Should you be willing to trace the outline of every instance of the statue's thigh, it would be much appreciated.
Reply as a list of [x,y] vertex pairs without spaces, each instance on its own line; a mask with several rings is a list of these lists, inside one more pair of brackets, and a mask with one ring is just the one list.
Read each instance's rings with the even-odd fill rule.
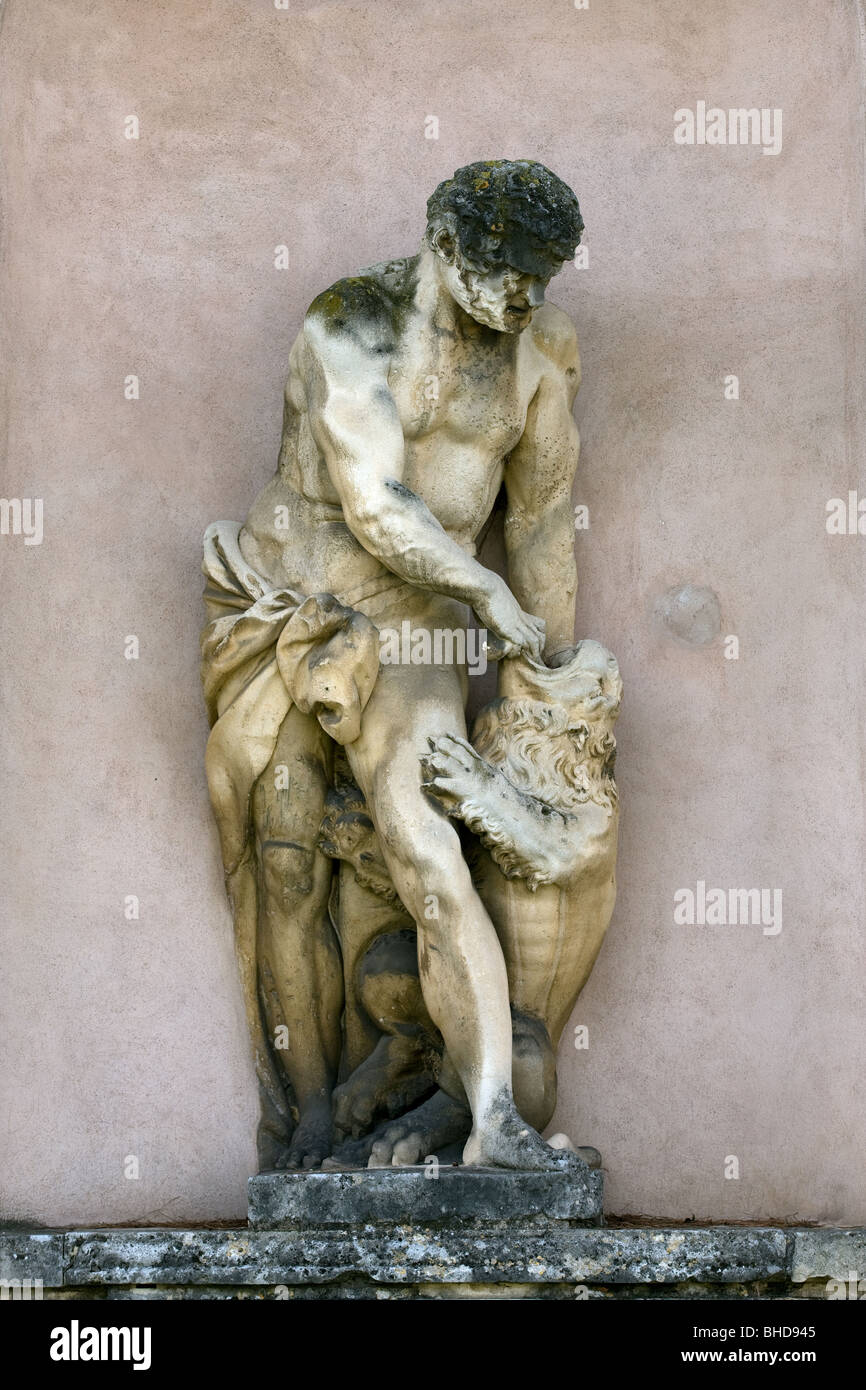
[[447,733],[465,736],[465,685],[461,669],[454,666],[382,665],[374,690],[364,711],[360,737],[346,749],[355,775],[368,798],[401,796],[408,794],[413,801],[422,802],[420,760],[429,750],[428,739]]
[[271,842],[297,845],[313,850],[318,840],[325,800],[331,777],[334,746],[315,718],[293,706],[283,722],[271,760],[259,778],[253,791],[252,810],[258,839],[263,848]]

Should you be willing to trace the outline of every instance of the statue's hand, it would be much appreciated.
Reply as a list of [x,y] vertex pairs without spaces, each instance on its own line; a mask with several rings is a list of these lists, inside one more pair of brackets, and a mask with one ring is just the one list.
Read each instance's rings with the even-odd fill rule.
[[479,596],[474,605],[478,618],[504,645],[503,656],[512,656],[524,653],[537,661],[541,660],[545,637],[545,621],[523,611],[505,581],[490,571],[489,582],[483,595]]

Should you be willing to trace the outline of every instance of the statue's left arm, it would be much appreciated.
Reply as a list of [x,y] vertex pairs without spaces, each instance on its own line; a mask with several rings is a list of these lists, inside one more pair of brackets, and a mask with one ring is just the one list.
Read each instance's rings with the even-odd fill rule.
[[545,658],[548,662],[573,645],[577,584],[571,492],[579,454],[579,435],[571,412],[580,381],[580,364],[574,327],[562,312],[548,309],[544,322],[532,329],[546,365],[528,409],[523,436],[507,461],[505,472],[506,499],[505,540],[510,587],[522,608],[546,620]]

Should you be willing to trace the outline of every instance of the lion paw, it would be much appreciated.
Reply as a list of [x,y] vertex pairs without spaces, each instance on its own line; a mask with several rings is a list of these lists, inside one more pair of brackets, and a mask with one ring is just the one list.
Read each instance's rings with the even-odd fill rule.
[[421,787],[433,796],[452,814],[459,809],[461,803],[470,798],[476,798],[496,777],[495,769],[464,739],[450,734],[428,739],[430,753],[420,759],[424,780]]

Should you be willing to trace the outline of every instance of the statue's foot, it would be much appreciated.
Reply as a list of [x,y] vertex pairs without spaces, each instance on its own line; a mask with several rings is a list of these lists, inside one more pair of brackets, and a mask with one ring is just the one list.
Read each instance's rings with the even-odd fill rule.
[[384,1124],[363,1139],[348,1141],[336,1148],[332,1161],[333,1165],[388,1167],[419,1163],[432,1153],[464,1141],[471,1127],[471,1118],[467,1107],[439,1089],[432,1097],[397,1120]]
[[398,1114],[417,1102],[435,1083],[429,1067],[423,1042],[416,1036],[398,1036],[382,1037],[372,1053],[334,1093],[334,1119],[337,1130],[357,1137],[371,1129],[377,1117],[383,1114]]
[[505,1095],[490,1111],[484,1123],[474,1126],[463,1151],[463,1163],[472,1166],[497,1167],[530,1171],[557,1171],[586,1173],[587,1167],[601,1167],[601,1159],[596,1149],[572,1149],[552,1147],[530,1126],[521,1118],[510,1096]]
[[495,780],[495,771],[467,740],[450,734],[428,739],[431,752],[420,760],[424,778],[422,788],[436,798],[444,808],[453,814],[459,811],[461,803],[468,798],[479,799]]
[[285,1162],[288,1152],[288,1141],[285,1134],[263,1120],[259,1125],[257,1132],[257,1146],[258,1168],[260,1173],[267,1172],[285,1166]]
[[318,1167],[331,1152],[333,1131],[330,1102],[304,1109],[293,1133],[287,1151],[277,1162],[277,1167],[283,1169],[310,1169]]
[[601,1169],[603,1165],[600,1152],[592,1146],[584,1146],[578,1147],[574,1145],[569,1137],[561,1132],[551,1136],[546,1142],[551,1149],[558,1150],[566,1150],[578,1154],[590,1169]]

